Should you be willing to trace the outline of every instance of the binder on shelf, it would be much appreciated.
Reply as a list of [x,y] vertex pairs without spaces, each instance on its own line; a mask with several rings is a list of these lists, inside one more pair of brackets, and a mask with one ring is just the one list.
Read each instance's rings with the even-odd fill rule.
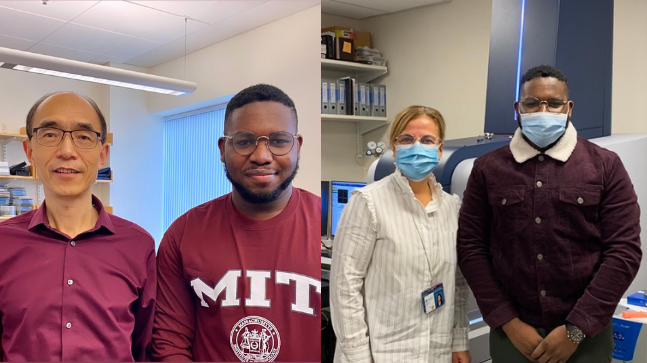
[[325,47],[325,58],[328,59],[335,59],[334,48],[335,37],[334,32],[325,32],[321,34],[322,44],[322,49],[324,45]]
[[329,113],[332,114],[338,114],[338,105],[337,92],[338,90],[336,86],[336,81],[334,80],[329,80],[328,82],[329,94]]
[[353,102],[355,98],[353,91],[353,83],[351,77],[346,77],[339,79],[340,85],[340,91],[342,83],[344,88],[345,94],[344,99],[345,103],[344,108],[344,112],[340,112],[340,114],[353,115],[354,109]]
[[359,109],[360,107],[359,114],[361,116],[369,116],[370,114],[370,105],[368,100],[367,97],[368,94],[367,89],[369,89],[368,85],[365,83],[360,83],[358,88],[359,92]]
[[381,116],[380,113],[380,100],[379,85],[371,84],[369,84],[370,88],[370,115],[374,117],[378,117]]
[[353,100],[352,98],[353,107],[351,115],[360,115],[359,100],[359,86],[357,81],[353,78],[351,78],[352,86],[352,94]]
[[346,102],[346,90],[345,81],[340,79],[336,80],[337,86],[337,94],[338,114],[340,114],[345,115],[347,111]]
[[379,98],[380,106],[379,113],[381,117],[386,117],[386,86],[384,85],[379,85],[379,91],[380,95]]
[[321,113],[324,114],[328,114],[330,113],[329,108],[329,97],[328,82],[326,79],[322,79],[321,82]]

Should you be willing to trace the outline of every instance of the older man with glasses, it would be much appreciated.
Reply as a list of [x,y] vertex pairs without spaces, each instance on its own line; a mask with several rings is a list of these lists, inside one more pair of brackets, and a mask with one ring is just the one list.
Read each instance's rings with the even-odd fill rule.
[[153,353],[155,359],[165,361],[289,361],[312,362],[320,360],[320,328],[321,298],[320,265],[320,198],[291,185],[296,174],[303,138],[297,132],[297,113],[293,101],[282,91],[274,86],[259,84],[242,90],[228,103],[225,115],[224,135],[217,140],[227,177],[233,185],[232,192],[190,210],[175,221],[166,232],[158,250],[158,300],[153,333]]
[[95,102],[88,98],[64,91],[43,96],[31,107],[26,120],[27,139],[23,143],[25,152],[43,185],[45,200],[39,209],[10,219],[0,224],[0,361],[143,361],[148,359],[155,306],[156,282],[154,240],[145,230],[130,222],[107,213],[98,199],[92,195],[91,186],[96,181],[98,169],[106,160],[110,147],[106,144],[107,128],[104,117]]
[[509,146],[486,154],[475,161],[466,189],[460,215],[457,247],[460,267],[472,290],[486,323],[491,326],[490,349],[493,363],[539,362],[544,363],[610,363],[614,346],[611,320],[618,303],[638,271],[641,258],[639,208],[631,180],[618,155],[579,137],[571,118],[574,102],[569,99],[567,79],[558,69],[540,65],[527,71],[521,81],[520,100],[515,103],[519,124]]

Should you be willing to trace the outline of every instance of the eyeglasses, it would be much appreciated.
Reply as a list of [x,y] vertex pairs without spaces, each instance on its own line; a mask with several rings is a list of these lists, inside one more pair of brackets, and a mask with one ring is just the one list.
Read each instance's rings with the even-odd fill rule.
[[550,98],[547,100],[540,101],[538,98],[533,97],[529,97],[519,101],[519,102],[523,107],[526,112],[531,113],[539,111],[542,103],[546,103],[549,112],[561,112],[564,106],[568,101],[565,101],[559,98]]
[[432,135],[425,135],[417,139],[413,136],[409,134],[402,134],[397,136],[395,140],[397,144],[406,145],[411,145],[418,141],[423,145],[434,145],[438,146],[442,145],[442,141],[434,136]]
[[251,132],[240,132],[232,136],[223,135],[223,138],[232,140],[234,151],[238,154],[244,156],[251,155],[256,149],[260,139],[267,139],[266,144],[270,152],[276,156],[283,156],[290,152],[294,144],[294,139],[299,137],[301,135],[293,135],[288,132],[281,131],[273,133],[268,136],[257,136]]
[[101,133],[89,130],[77,130],[69,131],[51,127],[38,127],[33,129],[33,133],[35,134],[38,144],[48,147],[54,147],[60,144],[64,137],[65,133],[70,133],[72,141],[76,147],[83,149],[93,149],[97,144]]

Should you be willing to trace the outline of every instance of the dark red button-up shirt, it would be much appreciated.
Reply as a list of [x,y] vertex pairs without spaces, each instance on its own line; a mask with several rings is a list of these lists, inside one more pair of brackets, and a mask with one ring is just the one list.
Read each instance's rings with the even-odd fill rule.
[[485,320],[493,329],[516,317],[535,327],[551,330],[567,322],[579,327],[588,336],[595,336],[608,325],[619,301],[638,271],[641,258],[639,208],[632,183],[620,159],[615,153],[578,138],[574,151],[564,163],[545,155],[536,156],[522,163],[515,162],[509,147],[501,148],[476,159],[465,193],[461,210],[457,245],[460,267],[472,290]]
[[151,339],[156,289],[156,273],[154,241],[146,231],[133,223],[107,213],[97,198],[92,198],[99,213],[99,218],[94,228],[72,239],[50,226],[45,211],[45,203],[37,210],[21,215],[0,223],[0,357],[5,361],[144,361]]

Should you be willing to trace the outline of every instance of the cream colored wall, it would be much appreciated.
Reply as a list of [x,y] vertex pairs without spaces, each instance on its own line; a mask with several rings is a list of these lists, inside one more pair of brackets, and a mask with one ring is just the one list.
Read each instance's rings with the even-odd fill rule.
[[614,2],[614,18],[612,102],[612,134],[623,133],[647,133],[647,115],[644,111],[645,97],[645,87],[647,83],[647,69],[645,65],[647,61],[647,23],[643,20],[647,12],[647,2],[643,0],[623,0]]
[[[387,60],[388,74],[372,82],[387,85],[387,116],[390,120],[401,109],[412,104],[421,104],[436,108],[443,114],[447,123],[446,139],[453,139],[483,134],[491,21],[492,1],[454,0],[450,2],[361,20],[355,26],[356,30],[371,31],[373,47],[379,49]],[[326,180],[336,179],[364,181],[366,173],[353,159],[356,148],[354,128],[340,123],[331,123],[322,126],[322,178]],[[387,126],[364,135],[363,140],[386,140]],[[344,26],[343,18],[322,14],[322,24]],[[366,168],[375,158],[364,157],[360,159]]]
[[[291,97],[295,103],[299,119],[299,132],[304,136],[304,142],[301,152],[300,171],[293,184],[316,194],[320,194],[321,154],[321,136],[318,87],[320,76],[320,68],[319,64],[321,5],[316,6],[226,40],[190,54],[187,58],[186,79],[199,83],[197,91],[191,95],[170,99],[153,94],[150,99],[149,112],[153,114],[233,94],[249,86],[260,83],[267,83],[279,87]],[[150,69],[155,74],[172,77],[183,78],[184,66],[184,59],[180,58]]]

